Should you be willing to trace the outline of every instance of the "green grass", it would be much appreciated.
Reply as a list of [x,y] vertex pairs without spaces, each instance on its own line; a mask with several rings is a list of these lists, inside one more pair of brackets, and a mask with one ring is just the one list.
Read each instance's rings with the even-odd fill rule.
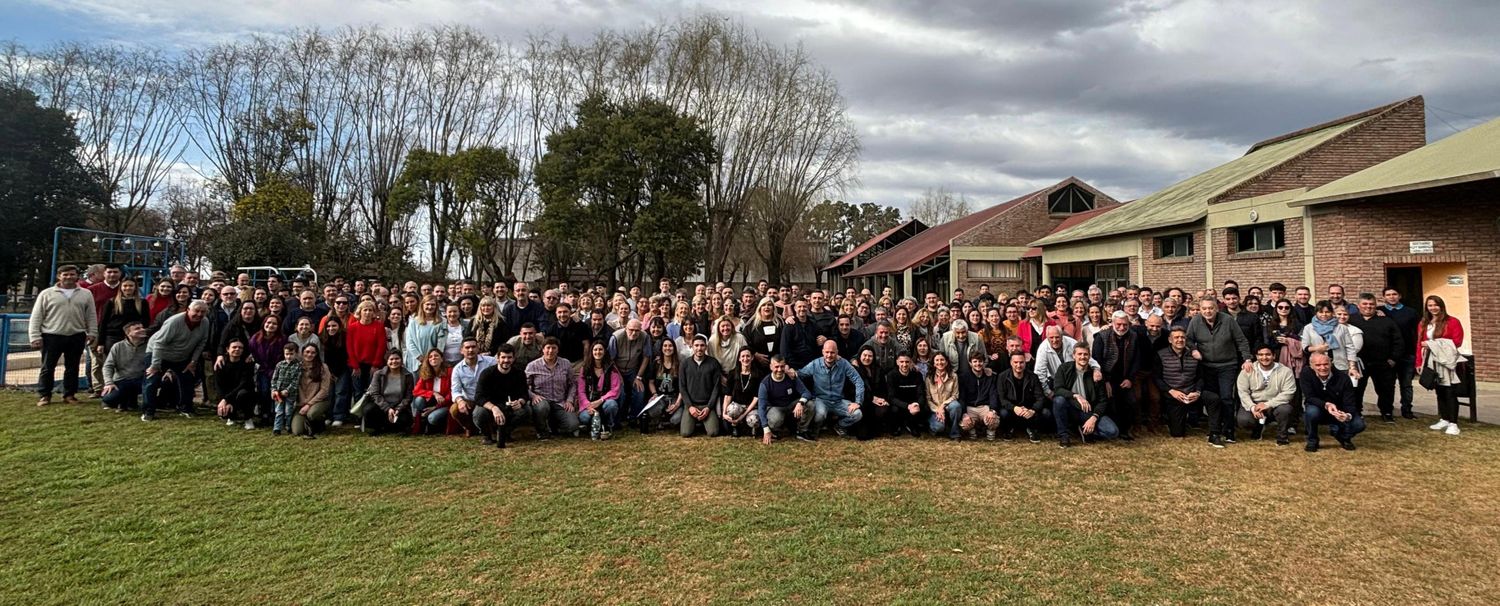
[[0,407],[0,601],[7,604],[288,603],[889,603],[1493,603],[1500,590],[1495,554],[1500,553],[1500,428],[1466,425],[1461,438],[1442,437],[1414,422],[1370,428],[1353,454],[1333,448],[1314,454],[1264,441],[1210,450],[1199,435],[1181,442],[1150,436],[1131,445],[1091,445],[1062,452],[1050,442],[985,444],[905,439],[858,443],[827,439],[816,444],[628,435],[606,443],[564,439],[538,445],[523,428],[519,445],[501,451],[459,438],[366,438],[345,430],[312,442],[222,426],[211,419],[166,418],[152,425],[85,404],[36,409],[29,394],[2,392]]

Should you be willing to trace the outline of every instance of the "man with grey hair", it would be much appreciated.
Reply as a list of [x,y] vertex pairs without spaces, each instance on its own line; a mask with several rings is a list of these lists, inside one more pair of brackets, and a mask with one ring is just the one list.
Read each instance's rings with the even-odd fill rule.
[[971,336],[966,320],[954,320],[950,325],[950,330],[942,336],[940,349],[946,354],[951,364],[960,375],[972,375],[973,371],[968,363],[969,357],[975,353],[988,360],[988,355],[982,340]]
[[1098,361],[1100,370],[1103,374],[1112,417],[1118,427],[1120,440],[1133,441],[1130,431],[1136,416],[1135,381],[1142,367],[1144,349],[1140,332],[1132,327],[1133,313],[1117,310],[1111,315],[1110,328],[1095,334],[1092,350],[1093,358]]
[[1196,302],[1200,312],[1189,321],[1186,335],[1188,346],[1194,358],[1199,361],[1204,390],[1212,392],[1220,398],[1221,406],[1220,419],[1221,427],[1209,429],[1218,432],[1226,443],[1235,443],[1235,417],[1238,400],[1235,384],[1238,372],[1251,372],[1253,356],[1249,343],[1236,320],[1229,314],[1221,310],[1216,297],[1206,296]]
[[[1046,340],[1037,350],[1034,371],[1048,400],[1053,397],[1054,387],[1052,379],[1061,366],[1071,362],[1071,354],[1077,343],[1075,339],[1062,333],[1060,326],[1051,325],[1044,329]],[[1091,357],[1089,363],[1094,370],[1095,381],[1102,381],[1103,377],[1099,370],[1099,362]]]
[[189,304],[187,311],[170,316],[148,342],[146,353],[149,359],[144,386],[142,421],[153,421],[164,382],[169,383],[176,388],[176,408],[183,417],[191,417],[193,413],[193,398],[198,363],[209,340],[209,323],[205,320],[210,307],[205,301],[195,300]]

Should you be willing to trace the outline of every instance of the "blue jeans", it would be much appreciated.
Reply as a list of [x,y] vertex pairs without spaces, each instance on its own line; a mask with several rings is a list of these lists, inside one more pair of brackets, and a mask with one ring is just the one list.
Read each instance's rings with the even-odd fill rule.
[[1408,412],[1412,409],[1413,390],[1412,386],[1415,373],[1414,356],[1409,356],[1397,361],[1396,372],[1399,388],[1401,412]]
[[811,431],[815,433],[821,430],[822,425],[830,416],[834,419],[838,428],[848,430],[863,419],[863,410],[857,410],[851,414],[848,410],[848,404],[842,400],[831,402],[820,400],[816,400],[813,407],[814,415]]
[[1337,440],[1341,442],[1346,441],[1365,430],[1366,424],[1361,414],[1354,414],[1349,421],[1341,423],[1336,421],[1332,415],[1322,406],[1304,405],[1304,419],[1308,444],[1315,445],[1319,444],[1318,426],[1326,423],[1329,427],[1329,433]]
[[346,367],[341,369],[330,369],[333,393],[333,402],[331,417],[336,421],[347,421],[351,407],[353,393],[363,394],[363,390],[356,385],[355,373]]
[[[175,389],[176,409],[181,412],[191,412],[195,384],[196,380],[193,374],[186,371],[189,360],[171,362],[161,362],[160,371],[153,375],[148,375],[144,381],[144,403],[142,412],[146,415],[153,415],[162,395],[161,391],[167,389]],[[174,380],[170,382],[163,381],[169,372],[174,376]],[[147,355],[147,365],[153,364],[148,353]]]
[[[645,391],[635,389],[634,384],[636,377],[636,372],[621,372],[621,394],[620,401],[626,403],[630,418],[638,417],[645,404]],[[617,429],[621,421],[616,415],[613,427]]]
[[284,398],[283,401],[274,405],[273,431],[277,432],[290,431],[290,422],[293,415],[299,407],[297,402],[290,398]]
[[448,415],[448,406],[434,407],[436,403],[421,397],[417,397],[413,399],[411,406],[414,417],[422,418],[428,427],[436,427],[441,430],[445,428]]
[[[1085,414],[1081,407],[1073,399],[1060,396],[1053,396],[1053,415],[1056,425],[1057,435],[1061,437],[1069,435],[1073,429],[1081,426],[1091,414]],[[1103,439],[1113,439],[1119,435],[1119,431],[1114,421],[1107,416],[1099,415],[1092,437]]]
[[[602,417],[601,422],[606,431],[610,431],[615,427],[618,420],[619,403],[613,399],[608,399],[601,403],[599,407],[599,413]],[[595,412],[591,410],[584,410],[580,409],[578,415],[580,426],[590,426],[594,416]]]
[[143,378],[119,380],[114,383],[115,391],[102,396],[103,404],[111,408],[124,410],[136,408],[138,398],[142,392],[144,382]]
[[1234,431],[1236,414],[1239,408],[1237,391],[1235,384],[1240,369],[1238,365],[1221,366],[1217,367],[1200,364],[1199,367],[1202,379],[1202,390],[1208,392],[1212,392],[1219,397],[1219,427],[1209,427],[1208,432],[1229,435]]

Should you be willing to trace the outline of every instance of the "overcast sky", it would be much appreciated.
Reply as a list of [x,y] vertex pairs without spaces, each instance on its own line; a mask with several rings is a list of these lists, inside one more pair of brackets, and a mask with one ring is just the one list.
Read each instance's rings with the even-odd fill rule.
[[0,18],[0,36],[36,46],[59,40],[99,40],[183,47],[250,33],[313,26],[377,25],[399,27],[458,22],[513,40],[540,30],[584,38],[600,28],[629,28],[705,9],[735,16],[770,40],[803,46],[838,78],[864,146],[859,184],[845,199],[907,207],[924,189],[942,186],[966,194],[979,206],[997,203],[1073,175],[1121,199],[1133,199],[1239,155],[1255,141],[1417,94],[1427,97],[1429,141],[1500,115],[1500,2],[1212,1],[1101,1],[786,0],[689,2],[631,0],[511,1],[481,0],[234,0],[8,0]]

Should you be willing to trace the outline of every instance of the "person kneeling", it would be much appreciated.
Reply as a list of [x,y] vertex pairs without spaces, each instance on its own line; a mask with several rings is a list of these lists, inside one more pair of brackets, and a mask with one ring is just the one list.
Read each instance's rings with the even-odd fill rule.
[[1309,359],[1308,367],[1304,368],[1299,380],[1300,387],[1304,395],[1304,417],[1307,433],[1306,452],[1316,452],[1319,448],[1318,426],[1324,424],[1329,425],[1329,432],[1345,450],[1354,450],[1353,437],[1364,430],[1366,425],[1362,415],[1362,408],[1352,382],[1347,374],[1333,367],[1330,357],[1324,353],[1315,353]]
[[362,427],[368,435],[390,432],[404,433],[411,424],[413,393],[417,378],[403,368],[403,357],[400,351],[389,351],[384,366],[372,373],[369,385],[364,395],[367,401],[362,412]]
[[1260,345],[1256,351],[1256,363],[1250,373],[1242,373],[1237,377],[1236,386],[1241,407],[1236,414],[1236,423],[1240,430],[1250,430],[1254,439],[1261,439],[1268,417],[1273,418],[1278,426],[1276,441],[1278,446],[1288,445],[1294,409],[1291,402],[1296,392],[1296,381],[1290,368],[1278,363],[1274,352],[1268,345]]
[[801,381],[787,373],[787,363],[783,357],[776,355],[770,361],[771,373],[761,380],[757,395],[755,413],[750,417],[752,426],[757,425],[763,428],[761,440],[765,444],[770,444],[775,437],[785,436],[788,430],[794,425],[793,421],[802,417],[806,412],[806,401],[812,396]]
[[1023,427],[1030,443],[1039,443],[1041,432],[1056,426],[1052,408],[1048,405],[1040,381],[1035,373],[1027,371],[1026,353],[1010,353],[1010,370],[997,377],[996,391],[1002,422],[1010,433],[1018,427]]
[[1175,438],[1185,437],[1188,414],[1200,407],[1206,412],[1209,428],[1208,444],[1216,448],[1225,448],[1225,439],[1218,431],[1221,426],[1221,399],[1213,392],[1203,390],[1203,376],[1199,363],[1187,346],[1186,330],[1177,327],[1169,333],[1168,346],[1159,350],[1156,355],[1156,364],[1153,378],[1160,392],[1168,395],[1162,400],[1168,405],[1167,414],[1170,435]]
[[974,440],[978,438],[978,427],[981,423],[985,428],[987,441],[996,440],[1000,420],[999,415],[995,412],[998,407],[995,376],[985,368],[986,361],[983,355],[976,352],[969,357],[970,373],[959,373],[960,398],[963,408],[959,422],[959,429],[968,435],[969,439]]
[[1071,446],[1071,433],[1076,427],[1082,440],[1086,443],[1090,436],[1110,440],[1118,435],[1118,428],[1108,415],[1108,402],[1104,385],[1096,380],[1089,363],[1091,351],[1087,345],[1079,344],[1073,349],[1073,363],[1060,366],[1054,378],[1053,412],[1060,447],[1066,448]]

